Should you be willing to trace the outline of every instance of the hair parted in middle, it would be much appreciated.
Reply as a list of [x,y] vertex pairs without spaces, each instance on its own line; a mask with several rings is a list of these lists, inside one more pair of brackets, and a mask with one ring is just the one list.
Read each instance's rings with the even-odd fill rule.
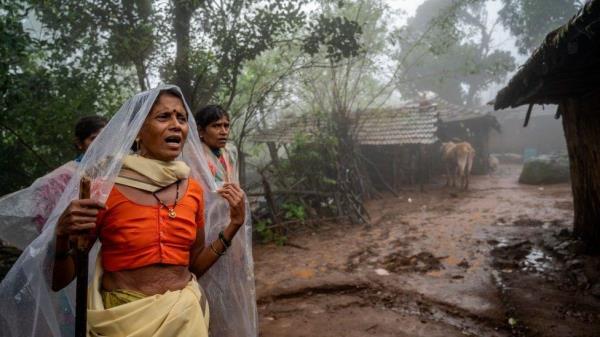
[[201,129],[205,129],[207,126],[225,116],[230,121],[230,117],[226,110],[220,105],[206,105],[198,110],[194,115],[196,122],[197,126]]

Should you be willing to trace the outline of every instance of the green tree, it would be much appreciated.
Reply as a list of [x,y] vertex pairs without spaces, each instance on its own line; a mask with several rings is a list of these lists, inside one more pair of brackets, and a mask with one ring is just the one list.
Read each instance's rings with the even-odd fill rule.
[[[389,51],[387,40],[391,16],[387,15],[389,9],[383,1],[373,0],[358,0],[339,2],[326,1],[318,2],[323,15],[342,28],[341,34],[352,34],[356,29],[354,25],[360,26],[360,49],[345,55],[331,53],[331,47],[325,44],[310,49],[310,66],[302,68],[284,82],[288,93],[280,104],[300,116],[305,116],[309,122],[314,121],[317,125],[309,124],[315,129],[308,139],[301,137],[285,152],[289,155],[274,172],[276,176],[275,185],[283,190],[290,186],[306,191],[319,191],[302,199],[311,201],[311,209],[323,208],[319,204],[330,205],[329,197],[335,199],[334,205],[338,215],[351,215],[353,220],[365,222],[366,216],[361,202],[369,193],[362,181],[361,162],[358,155],[358,146],[355,139],[356,128],[360,126],[361,111],[378,107],[385,102],[393,90],[394,69],[388,69],[384,57]],[[326,40],[332,37],[319,37]]]
[[407,26],[400,29],[396,35],[400,50],[397,59],[402,68],[398,82],[398,87],[402,93],[413,97],[424,91],[431,91],[451,102],[457,104],[480,105],[478,94],[488,88],[491,84],[502,82],[508,73],[515,68],[514,59],[508,51],[494,49],[492,45],[492,35],[499,22],[490,26],[487,21],[489,15],[485,1],[463,0],[427,0],[417,10],[415,16],[409,19]]
[[303,9],[309,0],[224,0],[187,0],[163,2],[144,0],[88,0],[73,2],[54,0],[32,0],[33,8],[53,41],[59,48],[61,57],[69,56],[81,63],[95,68],[108,64],[135,67],[139,88],[143,90],[147,88],[150,76],[160,74],[161,79],[180,86],[191,107],[196,108],[211,100],[220,99],[229,107],[237,94],[237,80],[246,62],[253,60],[264,52],[285,44],[293,43],[306,45],[307,52],[323,43],[329,45],[331,54],[344,55],[348,49],[344,49],[347,36],[336,36],[341,20],[319,17],[309,19]]
[[[158,75],[164,81],[176,84],[180,87],[193,110],[209,102],[217,102],[231,109],[230,113],[243,124],[235,128],[237,144],[241,145],[253,118],[265,101],[265,91],[275,89],[273,85],[261,86],[260,90],[249,95],[240,92],[250,87],[239,88],[246,65],[272,50],[291,50],[312,54],[323,45],[331,56],[337,58],[346,57],[358,49],[356,34],[360,27],[344,19],[316,14],[308,16],[303,9],[309,0],[236,0],[212,1],[188,0],[163,2],[144,0],[115,1],[111,0],[87,0],[74,3],[55,0],[33,0],[35,10],[64,59],[75,58],[78,62],[100,70],[105,65],[117,65],[125,68],[133,67],[137,75],[139,89],[148,88],[149,78]],[[275,76],[274,80],[291,71],[293,67]],[[235,102],[239,95],[242,102]],[[241,168],[243,174],[243,155]]]
[[531,53],[534,49],[540,45],[544,37],[551,31],[565,24],[585,2],[580,0],[502,0],[503,6],[499,13],[502,22],[516,38],[516,43],[520,53],[525,54]]
[[59,62],[51,57],[54,52],[52,44],[45,40],[36,39],[24,29],[23,23],[28,20],[27,9],[23,4],[16,2],[2,2],[0,21],[0,52],[4,61],[0,67],[0,154],[0,168],[2,175],[0,186],[0,196],[29,184],[35,179],[75,156],[72,130],[74,121],[80,116],[94,114],[105,114],[116,109],[114,101],[119,99],[122,88],[117,81],[105,75],[72,66],[65,62]]
[[105,74],[108,78],[117,72],[130,67],[134,67],[138,85],[141,90],[147,90],[149,83],[149,69],[157,56],[157,37],[156,27],[166,19],[154,10],[152,1],[146,0],[125,0],[121,1],[103,0],[65,1],[55,0],[30,0],[28,4],[36,17],[41,23],[41,38],[52,46],[52,52],[44,62],[56,62],[72,68],[78,68]]
[[[338,38],[336,21],[327,21],[317,15],[308,17],[302,7],[308,2],[291,0],[249,1],[241,0],[211,1],[189,0],[164,2],[145,0],[87,0],[81,1],[29,0],[20,2],[2,2],[2,54],[7,63],[2,63],[2,114],[0,118],[3,177],[0,193],[5,193],[28,184],[34,179],[72,157],[73,153],[71,128],[74,122],[80,115],[112,113],[129,93],[138,89],[145,90],[159,78],[180,85],[193,108],[214,100],[232,109],[232,114],[241,124],[236,139],[241,145],[254,117],[267,101],[268,93],[277,87],[267,80],[281,78],[293,70],[273,71],[273,77],[258,74],[262,85],[239,84],[246,65],[270,50],[295,49],[307,53],[323,44],[331,46],[330,53],[338,56],[347,54],[343,47],[356,41]],[[35,29],[24,30],[23,22],[29,22]]]

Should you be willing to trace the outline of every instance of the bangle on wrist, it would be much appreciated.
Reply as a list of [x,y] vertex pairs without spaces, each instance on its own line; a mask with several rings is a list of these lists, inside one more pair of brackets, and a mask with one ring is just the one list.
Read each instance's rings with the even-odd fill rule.
[[224,231],[220,231],[219,234],[219,239],[222,243],[225,248],[226,249],[230,247],[232,243],[232,241],[225,238]]
[[214,240],[209,246],[211,251],[219,257],[224,255],[226,249],[222,252],[220,253],[215,249],[213,245],[214,244]]

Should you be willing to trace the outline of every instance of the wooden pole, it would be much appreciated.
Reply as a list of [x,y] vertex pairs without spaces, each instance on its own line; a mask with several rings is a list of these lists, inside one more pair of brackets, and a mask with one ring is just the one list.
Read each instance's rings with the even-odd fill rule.
[[523,127],[527,127],[531,116],[532,111],[534,104],[530,104],[527,111],[526,116]]
[[[88,277],[88,265],[89,255],[88,249],[89,241],[86,236],[79,236],[77,243],[76,270],[76,312],[75,337],[87,337],[87,299]],[[87,176],[81,177],[79,199],[89,199],[91,195],[91,181]]]

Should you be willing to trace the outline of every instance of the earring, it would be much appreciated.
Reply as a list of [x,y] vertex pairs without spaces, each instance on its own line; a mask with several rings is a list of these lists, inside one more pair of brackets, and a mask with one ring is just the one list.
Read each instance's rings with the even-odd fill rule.
[[140,138],[136,138],[135,141],[135,153],[139,153],[141,149],[140,148]]

